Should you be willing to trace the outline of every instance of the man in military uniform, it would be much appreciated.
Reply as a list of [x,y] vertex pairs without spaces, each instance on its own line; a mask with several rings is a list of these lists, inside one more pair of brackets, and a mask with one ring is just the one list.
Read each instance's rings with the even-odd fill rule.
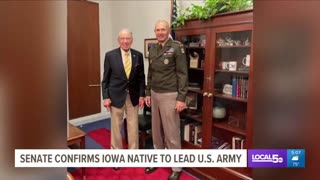
[[[152,113],[152,130],[153,144],[155,149],[162,149],[166,148],[171,149],[181,149],[180,124],[180,119],[179,114],[185,107],[185,98],[187,93],[188,83],[188,71],[184,46],[179,42],[169,38],[170,27],[168,22],[160,19],[155,26],[155,33],[158,41],[159,42],[149,49],[149,65],[146,94],[146,105],[150,107],[151,105]],[[182,168],[175,167],[168,178],[170,180],[179,179]],[[145,173],[151,173],[157,169],[153,167],[149,167],[145,169]]]

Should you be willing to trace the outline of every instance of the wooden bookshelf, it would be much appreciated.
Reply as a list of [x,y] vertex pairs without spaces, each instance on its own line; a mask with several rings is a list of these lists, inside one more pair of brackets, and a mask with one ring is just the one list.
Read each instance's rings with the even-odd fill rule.
[[[252,114],[253,90],[252,85],[253,69],[253,58],[252,54],[253,48],[253,10],[246,10],[214,16],[209,21],[195,20],[187,20],[183,26],[176,29],[176,39],[186,46],[186,55],[188,63],[191,63],[191,53],[196,52],[199,56],[199,61],[198,66],[203,68],[189,68],[189,82],[195,83],[199,84],[200,89],[188,89],[188,93],[197,93],[197,104],[195,112],[182,112],[181,116],[188,120],[202,123],[202,141],[200,146],[184,141],[182,143],[182,148],[193,149],[199,149],[197,148],[207,149],[212,147],[212,137],[218,135],[218,138],[226,142],[231,142],[233,136],[237,135],[245,137],[246,141],[246,148],[252,147]],[[249,168],[236,168],[232,169],[226,168],[186,168],[192,173],[204,179],[240,179],[238,177],[251,176]],[[213,115],[213,108],[221,103],[226,109],[226,114],[225,121],[232,118],[241,119],[241,127],[245,127],[245,129],[238,128],[226,122],[215,122]],[[246,98],[239,97],[228,95],[222,93],[222,87],[226,84],[235,84],[234,80],[236,80],[236,94]],[[220,65],[224,62],[232,62],[237,61],[237,71],[221,70]],[[250,57],[250,63],[243,63],[242,60],[247,57]],[[206,45],[199,47],[189,47],[190,44],[198,44]],[[230,41],[235,44],[230,45]]]

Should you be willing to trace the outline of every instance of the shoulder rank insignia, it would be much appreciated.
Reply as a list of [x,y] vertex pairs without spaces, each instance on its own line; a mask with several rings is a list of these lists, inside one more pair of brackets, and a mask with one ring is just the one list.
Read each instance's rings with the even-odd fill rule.
[[181,54],[182,52],[184,55],[185,51],[184,53],[184,47],[182,46],[180,46],[181,50]]

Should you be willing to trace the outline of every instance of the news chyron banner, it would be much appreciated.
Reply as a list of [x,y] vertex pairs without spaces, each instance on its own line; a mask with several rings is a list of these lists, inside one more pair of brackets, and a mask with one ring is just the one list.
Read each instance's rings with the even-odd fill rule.
[[15,149],[15,167],[247,167],[247,150],[200,150],[191,149],[169,150],[168,149],[162,150],[107,150],[103,149],[99,150],[88,149],[84,150],[78,149],[59,149],[61,150],[53,149],[42,150],[32,149]]
[[303,149],[250,149],[252,150],[248,150],[248,167],[257,168],[305,168],[305,150]]
[[305,149],[251,149],[247,150],[243,149],[202,149],[160,150],[131,150],[79,149],[48,149],[44,150],[34,149],[15,149],[15,167],[238,167],[261,168],[305,168]]

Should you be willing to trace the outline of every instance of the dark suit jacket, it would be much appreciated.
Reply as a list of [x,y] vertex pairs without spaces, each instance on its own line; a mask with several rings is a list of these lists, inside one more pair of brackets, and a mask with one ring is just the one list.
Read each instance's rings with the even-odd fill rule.
[[126,97],[128,90],[130,95],[133,106],[138,105],[139,101],[139,97],[145,97],[145,79],[143,59],[143,55],[139,51],[132,49],[131,50],[132,67],[129,79],[126,76],[123,64],[120,47],[106,53],[104,63],[104,73],[103,77],[102,86],[103,99],[107,99],[110,98],[112,102],[112,106],[119,108],[123,107]]

